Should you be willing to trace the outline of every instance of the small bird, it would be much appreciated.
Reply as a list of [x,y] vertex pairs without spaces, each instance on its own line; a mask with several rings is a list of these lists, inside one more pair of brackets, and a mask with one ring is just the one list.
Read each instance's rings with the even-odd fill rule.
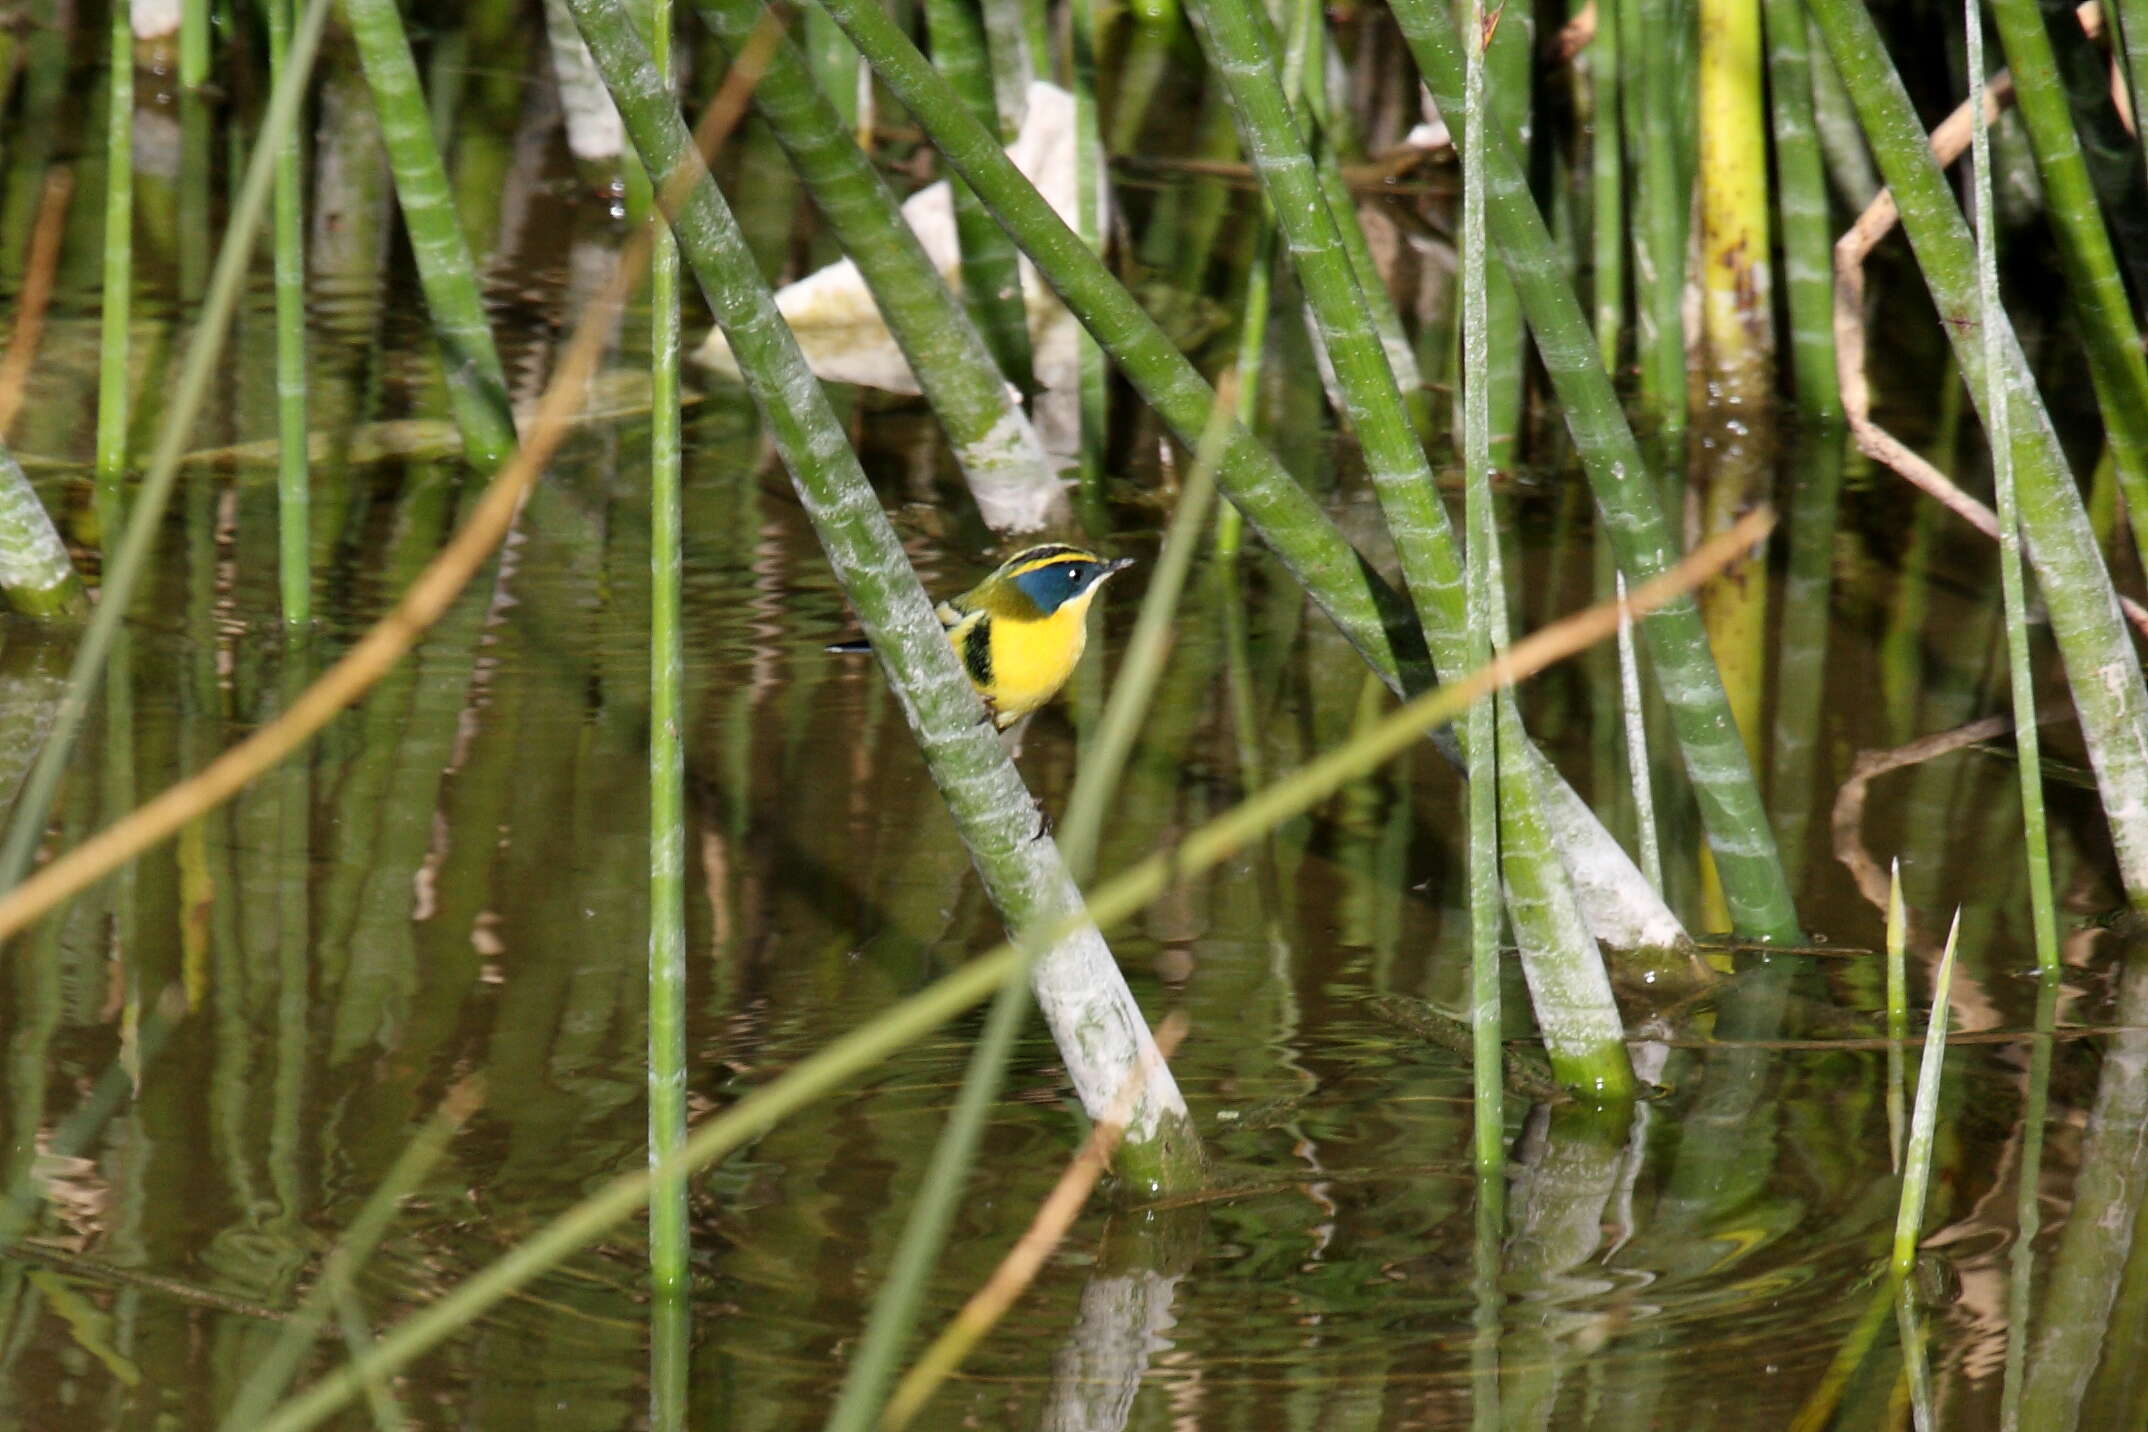
[[[937,605],[936,611],[970,679],[991,712],[997,728],[1006,731],[1056,696],[1082,657],[1086,641],[1086,613],[1104,580],[1134,564],[1131,559],[1106,560],[1078,547],[1048,543],[1017,552],[976,586]],[[865,642],[832,645],[834,651],[865,651]]]

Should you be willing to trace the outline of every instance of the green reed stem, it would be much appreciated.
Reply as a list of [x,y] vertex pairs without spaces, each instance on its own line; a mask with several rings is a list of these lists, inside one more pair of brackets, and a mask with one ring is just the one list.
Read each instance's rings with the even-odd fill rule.
[[2000,1418],[2001,1432],[2021,1432],[2021,1399],[2026,1384],[2028,1334],[2031,1324],[2034,1283],[2035,1247],[2041,1228],[2042,1196],[2042,1156],[2047,1118],[2057,1004],[2062,985],[2055,973],[2041,977],[2021,1120],[2015,1209],[2017,1224],[2009,1253],[2006,1357],[2001,1391]]
[[860,76],[866,73],[862,60],[841,30],[818,11],[808,7],[800,18],[801,52],[817,89],[825,97],[844,129],[863,149],[870,137],[861,130]]
[[1116,93],[1107,147],[1115,153],[1135,150],[1160,86],[1168,73],[1182,15],[1177,0],[1138,0],[1127,7],[1132,30],[1116,72]]
[[[1386,356],[1414,432],[1422,442],[1430,439],[1434,422],[1414,349],[1358,217],[1357,204],[1342,170],[1341,157],[1357,148],[1349,132],[1348,107],[1331,108],[1327,94],[1327,38],[1324,8],[1315,0],[1297,0],[1289,9],[1284,68],[1284,91],[1298,111],[1319,184],[1358,285],[1363,302]],[[1512,370],[1499,366],[1501,350],[1495,330],[1494,373],[1501,375],[1493,393],[1494,453],[1500,452],[1500,433],[1512,434],[1516,426],[1512,414],[1502,415],[1502,403],[1510,395],[1518,410],[1520,390],[1519,332],[1517,327]]]
[[[2106,1380],[2112,1356],[2138,1348],[2139,1339],[2117,1331],[2138,1320],[2141,1211],[2148,1194],[2148,1158],[2144,1158],[2143,1134],[2148,1118],[2148,962],[2127,957],[2115,973],[2117,992],[2091,1098],[2069,1089],[2065,1167],[2068,1177],[2066,1213],[2042,1279],[2035,1334],[2019,1399],[2019,1424],[2030,1432],[2122,1426],[2131,1418],[2131,1377]],[[2101,1336],[2109,1326],[2117,1336]]]
[[[274,274],[276,317],[276,402],[279,451],[278,480],[279,579],[284,621],[292,625],[307,625],[311,619],[311,515],[306,316],[306,269],[300,136],[295,127],[284,138],[277,155],[273,198]],[[271,76],[277,75],[287,62],[294,0],[265,0]]]
[[1841,76],[1824,45],[1818,42],[1818,28],[1807,14],[1808,54],[1812,63],[1814,120],[1830,183],[1846,209],[1859,213],[1869,204],[1881,185],[1874,162]]
[[[1606,370],[1617,372],[1624,326],[1627,168],[1624,159],[1621,29],[1627,24],[1621,13],[1638,0],[1597,0],[1597,28],[1587,54],[1590,100],[1591,230],[1592,290],[1595,336]],[[1622,631],[1621,650],[1625,650],[1628,639]]]
[[[354,1356],[362,1356],[372,1345],[371,1324],[365,1309],[354,1290],[346,1286],[338,1291],[335,1301],[336,1318],[346,1349]],[[388,1378],[367,1379],[363,1390],[375,1432],[406,1432],[411,1425]]]
[[162,416],[148,469],[129,511],[124,533],[106,567],[99,599],[70,669],[68,687],[0,845],[0,891],[14,887],[27,871],[44,831],[53,799],[133,591],[145,569],[195,417],[211,386],[224,376],[217,361],[249,265],[253,235],[267,205],[276,148],[294,123],[325,18],[328,0],[309,0],[292,40],[286,73],[273,85],[260,132],[234,201],[210,285]]
[[[1249,431],[1255,430],[1260,385],[1272,299],[1276,240],[1273,206],[1263,195],[1240,303],[1240,332],[1234,365],[1235,417]],[[1312,28],[1318,23],[1314,5],[1298,3],[1291,6],[1284,64],[1285,92],[1298,92]],[[1218,558],[1234,558],[1243,544],[1243,513],[1227,502],[1219,512],[1215,533],[1215,550]],[[1227,115],[1222,129],[1229,131]],[[1227,102],[1217,108],[1228,110]]]
[[[1473,701],[1467,714],[1469,877],[1474,1158],[1481,1186],[1504,1172],[1503,1014],[1499,962],[1504,920],[1499,873],[1498,692]],[[1458,280],[1461,286],[1463,374],[1462,423],[1470,661],[1481,667],[1506,640],[1505,589],[1499,579],[1497,531],[1491,493],[1490,341],[1488,313],[1483,147],[1472,143],[1463,149],[1463,197]],[[1466,15],[1468,31],[1464,108],[1459,118],[1466,133],[1480,133],[1487,119],[1481,4],[1472,0]]]
[[[898,203],[828,96],[812,81],[807,64],[786,39],[770,52],[755,92],[755,105],[814,197],[815,204],[865,281],[949,439],[950,446],[988,527],[1021,530],[1043,526],[1060,507],[1058,480],[1032,426],[1012,399],[987,344],[901,215]],[[734,56],[754,36],[766,13],[757,0],[697,0],[698,13]],[[835,37],[856,62],[856,52],[838,29]]]
[[1887,1106],[1890,1137],[1890,1156],[1893,1166],[1899,1169],[1903,1155],[1904,1126],[1902,1045],[1908,1033],[1907,958],[1907,918],[1900,877],[1900,858],[1891,861],[1889,893],[1885,924],[1886,998],[1886,1023],[1888,1043]]
[[105,192],[98,391],[95,448],[95,504],[102,540],[108,548],[123,522],[129,412],[129,337],[133,258],[133,40],[129,0],[114,0],[109,19]]
[[[1255,235],[1240,301],[1240,332],[1234,364],[1235,417],[1250,432],[1256,424],[1272,298],[1275,235],[1272,217],[1264,208]],[[1227,503],[1218,510],[1213,547],[1217,558],[1234,559],[1242,546],[1244,516],[1238,508]]]
[[1949,994],[1960,924],[1958,909],[1934,979],[1931,1015],[1924,1044],[1912,1114],[1890,1264],[1892,1276],[1905,1280],[1914,1269],[1918,1232],[1923,1215],[1936,1130],[1938,1097],[1948,1030]]
[[1798,407],[1810,419],[1839,422],[1842,411],[1836,375],[1833,324],[1832,230],[1823,161],[1814,121],[1813,86],[1805,15],[1801,0],[1764,0],[1768,88],[1772,121],[1776,203],[1780,219],[1784,282],[1790,317],[1789,345]]
[[207,80],[211,65],[210,0],[182,0],[179,52],[179,76],[182,87],[190,91],[200,89]]
[[[1069,0],[1070,34],[1070,76],[1074,100],[1076,195],[1075,231],[1093,251],[1104,252],[1102,196],[1108,191],[1109,179],[1101,134],[1097,82],[1097,23],[1094,0]],[[1077,380],[1080,441],[1078,472],[1084,520],[1096,528],[1104,525],[1103,467],[1108,445],[1108,374],[1103,353],[1093,336],[1084,331],[1076,334]]]
[[222,1432],[247,1432],[272,1410],[314,1348],[316,1340],[333,1313],[337,1299],[354,1286],[355,1279],[399,1213],[402,1200],[417,1189],[455,1134],[482,1103],[482,1088],[475,1080],[452,1089],[375,1185],[326,1259],[298,1308],[284,1322],[271,1348],[254,1364],[219,1426]]
[[[683,523],[680,363],[680,261],[678,247],[661,215],[652,211],[650,263],[650,666],[649,765],[650,803],[648,999],[648,1155],[652,1171],[672,1165],[687,1139],[687,1018],[684,644],[682,607]],[[691,1345],[690,1190],[682,1174],[653,1174],[648,1232],[651,1296],[650,1423],[655,1432],[678,1432],[687,1425]],[[649,0],[647,18],[651,64],[670,89],[674,24],[672,0]]]
[[[993,221],[973,190],[957,176],[950,176],[962,273],[963,300],[1005,378],[1025,390],[1033,386],[1032,356],[1015,246]],[[990,60],[980,17],[969,0],[923,0],[935,64],[976,120],[1004,136],[994,91]]]
[[[2141,115],[2148,112],[2148,0],[2118,0],[2114,7],[2107,7],[2105,13],[2118,21],[2130,98],[2137,125]],[[2141,153],[2144,161],[2148,163],[2148,148]]]
[[0,590],[13,610],[28,617],[47,618],[77,616],[88,606],[83,584],[45,506],[5,443],[0,441]]
[[1474,1432],[1496,1432],[1507,1425],[1502,1417],[1499,1345],[1506,1295],[1502,1279],[1506,1235],[1505,1216],[1506,1168],[1490,1171],[1480,1166],[1475,1175],[1476,1203],[1473,1224],[1471,1289],[1473,1296],[1471,1348],[1471,1426]]
[[[2015,86],[2017,106],[2029,136],[2074,316],[2138,550],[2148,553],[2148,361],[2083,152],[2042,10],[2036,0],[1992,0],[1991,6]],[[1984,72],[1977,70],[1969,79],[1981,87]]]
[[1678,151],[1690,138],[1691,95],[1671,39],[1690,19],[1684,0],[1620,0],[1613,20],[1623,26],[1618,45],[1632,65],[1625,91],[1624,127],[1638,149],[1633,188],[1637,218],[1634,228],[1635,341],[1642,411],[1655,423],[1654,468],[1681,473],[1686,414],[1685,345],[1682,308],[1690,195],[1679,177]]
[[1351,427],[1357,436],[1399,554],[1407,586],[1441,671],[1465,669],[1468,622],[1461,603],[1462,568],[1427,458],[1408,415],[1343,240],[1340,220],[1328,200],[1276,69],[1266,18],[1243,0],[1204,0],[1191,11],[1238,119],[1242,146],[1259,173],[1274,219],[1320,328]]
[[399,202],[438,344],[455,418],[463,436],[466,461],[483,474],[495,472],[516,445],[516,434],[503,370],[492,337],[468,243],[461,228],[409,44],[394,0],[339,0],[375,102]]
[[[755,265],[730,209],[711,180],[639,36],[600,0],[573,0],[576,19],[646,168],[660,180],[683,256],[723,329],[827,555],[897,691],[928,766],[993,901],[1011,929],[1028,930],[1080,908],[1080,895],[1052,841],[1040,837],[1037,809],[990,723],[838,422]],[[1086,925],[1039,956],[1030,976],[1077,1090],[1094,1118],[1102,1115],[1130,1071],[1156,1059],[1154,1045],[1138,1006],[1096,928]],[[1199,1144],[1174,1081],[1160,1066],[1148,1077],[1131,1119],[1121,1167],[1139,1184],[1175,1190],[1203,1176]]]
[[[1414,745],[1433,724],[1454,718],[1475,694],[1468,684],[1424,692],[1333,752],[1324,754],[1196,830],[1176,846],[1140,861],[1089,893],[1085,911],[1065,911],[1030,928],[1023,944],[1004,943],[834,1041],[698,1127],[678,1157],[681,1173],[705,1167],[981,1001],[1022,968],[1025,947],[1041,948],[1086,924],[1109,925],[1132,915],[1176,884],[1254,846],[1270,831]],[[258,1432],[295,1432],[314,1425],[354,1398],[364,1379],[394,1372],[474,1321],[491,1307],[633,1215],[648,1197],[653,1171],[622,1175],[390,1330],[365,1358],[320,1381],[264,1420]]]
[[[1788,498],[1789,553],[1782,581],[1770,766],[1779,848],[1794,888],[1805,865],[1807,837],[1814,808],[1826,795],[1825,782],[1816,778],[1827,685],[1828,655],[1833,625],[1832,594],[1840,493],[1847,454],[1844,429],[1839,422],[1819,416],[1790,435],[1795,484]],[[1799,403],[1812,391],[1799,368]],[[1831,370],[1825,400],[1838,401]],[[1793,359],[1801,365],[1806,356],[1793,337]]]
[[[1490,395],[1491,457],[1494,468],[1510,471],[1515,463],[1522,425],[1527,333],[1514,277],[1503,267],[1495,266],[1487,272],[1487,332],[1492,389]],[[1532,7],[1506,4],[1486,45],[1488,133],[1497,134],[1501,143],[1524,155],[1533,99],[1535,60],[1535,27]]]
[[[2010,684],[2035,943],[2039,968],[2048,976],[2058,971],[2059,961],[2032,658],[2029,642],[2017,488],[2014,473],[2009,399],[2000,376],[2004,366],[2001,334],[2007,322],[2001,302],[1997,268],[1997,218],[1993,195],[1988,119],[1984,103],[1986,66],[1980,0],[1965,0],[1966,59],[1973,120],[1973,199],[1975,219],[1977,299],[1986,384],[1983,404],[1992,462]],[[2113,427],[2109,447],[2117,454],[2121,443]],[[2138,343],[2133,344],[2134,366],[2139,367]],[[2010,8],[2006,0],[1996,0],[2001,13]],[[2042,19],[2030,15],[2041,36]],[[2140,522],[2148,520],[2128,499]]]
[[[1500,247],[1595,493],[1621,571],[1636,583],[1668,569],[1677,548],[1644,462],[1547,229],[1523,181],[1518,163],[1495,129],[1487,131],[1487,219],[1489,232]],[[1641,624],[1694,790],[1736,928],[1763,939],[1795,940],[1798,932],[1795,910],[1752,768],[1730,713],[1695,602],[1682,598],[1666,605]],[[1442,112],[1461,111],[1462,64],[1454,31],[1443,11],[1428,0],[1397,0],[1392,11]]]
[[[1619,623],[1618,642],[1622,722],[1628,771],[1635,806],[1640,867],[1651,886],[1661,893],[1664,887],[1664,873],[1652,783],[1645,708],[1643,699],[1631,619]],[[1626,580],[1623,573],[1614,574],[1616,596],[1623,600],[1626,594]]]
[[[986,46],[999,113],[1008,119],[1025,112],[1028,88],[1032,78],[1049,78],[1048,74],[1039,72],[1030,51],[1024,9],[1019,0],[983,0],[981,7]],[[823,12],[807,7],[825,23],[834,24]],[[860,73],[870,74],[869,68],[859,61]]]
[[1925,1331],[1913,1287],[1906,1282],[1898,1282],[1893,1290],[1898,1339],[1902,1354],[1913,1432],[1937,1432],[1937,1427]]
[[[1320,331],[1351,426],[1356,434],[1439,671],[1446,675],[1468,669],[1469,618],[1462,589],[1462,567],[1431,471],[1341,235],[1341,224],[1319,179],[1277,73],[1265,15],[1246,0],[1200,0],[1190,8],[1238,119],[1242,144],[1256,169]],[[1504,818],[1500,854],[1542,1034],[1562,1082],[1615,1099],[1631,1092],[1631,1073],[1607,976],[1584,924],[1542,813],[1535,768],[1519,755],[1525,740],[1513,724],[1516,755],[1499,791]]]
[[[2073,479],[2020,346],[2009,326],[2001,333],[2013,463],[2019,490],[2023,534],[2065,665],[2088,753],[2096,770],[2124,887],[2131,904],[2148,907],[2148,804],[2137,797],[2148,788],[2148,690]],[[1990,394],[1977,300],[1974,248],[1963,215],[1930,153],[1927,137],[1865,9],[1851,0],[1806,0],[1865,126],[1972,397],[1982,404]]]
[[[1173,286],[1188,291],[1202,291],[1207,272],[1216,254],[1218,235],[1234,201],[1230,190],[1217,179],[1194,176],[1179,193],[1182,197],[1182,211],[1172,231],[1170,247],[1143,256],[1170,273]],[[1204,71],[1204,92],[1191,146],[1193,158],[1228,162],[1238,157],[1233,119],[1214,76]]]
[[[965,111],[928,62],[886,16],[861,0],[819,0],[844,27],[885,84],[922,124],[947,163],[972,183],[1046,278],[1181,442],[1198,448],[1215,396],[1167,336],[1010,163],[994,138]],[[1408,603],[1378,578],[1312,498],[1243,426],[1230,427],[1217,484],[1389,688],[1408,693],[1422,690],[1433,677]],[[1603,938],[1622,948],[1676,942],[1684,937],[1667,910],[1649,894],[1614,841],[1562,780],[1546,788],[1569,859],[1599,877],[1591,892],[1590,920]],[[1521,757],[1541,773],[1550,768],[1532,748]]]

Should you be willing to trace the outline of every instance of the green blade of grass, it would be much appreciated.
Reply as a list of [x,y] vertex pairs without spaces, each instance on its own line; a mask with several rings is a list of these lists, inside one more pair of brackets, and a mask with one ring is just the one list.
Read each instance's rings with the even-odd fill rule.
[[1926,1200],[1932,1152],[1936,1133],[1938,1100],[1948,1029],[1949,994],[1961,920],[1957,909],[1933,983],[1932,1010],[1926,1034],[1911,1117],[1890,1265],[1894,1278],[1907,1280],[1914,1268],[1920,1229]]
[[[1499,966],[1503,915],[1499,874],[1499,693],[1473,702],[1469,710],[1468,899],[1470,912],[1473,1148],[1481,1193],[1504,1178],[1503,1015]],[[1463,146],[1463,185],[1460,260],[1463,390],[1462,417],[1471,661],[1481,667],[1506,640],[1505,586],[1499,579],[1498,542],[1491,491],[1491,352],[1485,228],[1483,147],[1473,142]],[[1465,133],[1474,136],[1488,120],[1481,4],[1471,0],[1464,108],[1460,116]]]
[[[1973,195],[1976,224],[1977,303],[1987,390],[1981,408],[1987,424],[1992,462],[2009,673],[2035,945],[2039,969],[2056,972],[2059,958],[2027,614],[2017,485],[2014,478],[2010,402],[2000,376],[2004,366],[2002,332],[2007,323],[1999,294],[1996,221],[1986,105],[1983,29],[1979,0],[1967,0],[1966,47],[1973,131]],[[2110,443],[2121,473],[2148,454],[2129,448],[2120,423],[2109,425]],[[2138,483],[2127,493],[2127,506],[2134,515],[2137,535],[2148,531],[2148,483]],[[2137,335],[2123,342],[2142,381],[2142,404],[2136,422],[2148,426],[2148,368],[2142,364]],[[2102,271],[2131,329],[2130,314],[2105,242]],[[2043,79],[2032,79],[2017,68],[2016,91],[2026,115],[2032,95],[2046,88]],[[2094,372],[2108,367],[2109,352],[2098,357],[2099,343],[2085,317],[2081,325]],[[2097,237],[2104,232],[2091,207],[2088,214],[2058,220],[2062,229],[2094,223]],[[1996,0],[2003,31],[2011,34],[2007,13],[2020,9],[2008,0]],[[2048,56],[2041,20],[2031,5],[2029,17]],[[2054,162],[2045,167],[2047,187],[2066,165]],[[2049,202],[2060,207],[2064,188],[2048,189]],[[2081,170],[2077,198],[2086,198],[2086,169]],[[2085,263],[2076,261],[2072,278],[2078,287]],[[2062,94],[2044,98],[2064,110]],[[2072,168],[2079,168],[2078,146],[2074,146]],[[2067,121],[2064,138],[2071,144],[2072,130]]]
[[[653,207],[645,217],[650,226],[650,601],[648,1046],[647,1051],[648,1157],[652,1169],[672,1163],[688,1137],[687,958],[686,944],[685,675],[682,599],[684,541],[680,388],[680,256],[674,239]],[[683,1176],[665,1174],[652,1179],[648,1236],[650,1288],[650,1425],[654,1432],[681,1432],[688,1420],[691,1350],[690,1190]],[[646,16],[652,61],[660,76],[672,76],[673,0],[649,0]],[[633,165],[642,187],[651,182]]]

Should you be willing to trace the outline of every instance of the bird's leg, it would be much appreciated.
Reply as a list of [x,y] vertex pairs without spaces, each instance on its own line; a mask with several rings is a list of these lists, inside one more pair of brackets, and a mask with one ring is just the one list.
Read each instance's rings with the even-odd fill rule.
[[1012,726],[1001,732],[1001,738],[1007,749],[1010,759],[1016,759],[1020,756],[1024,737],[1034,713],[1022,717]]

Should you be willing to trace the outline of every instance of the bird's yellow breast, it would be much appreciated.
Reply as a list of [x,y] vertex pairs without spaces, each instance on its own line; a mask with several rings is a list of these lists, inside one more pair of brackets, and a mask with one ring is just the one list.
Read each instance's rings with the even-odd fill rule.
[[1061,689],[1080,660],[1085,647],[1087,596],[1061,605],[1053,614],[1037,620],[1023,621],[1002,616],[992,619],[988,632],[992,661],[992,688],[984,693],[994,708],[1003,728],[1045,704]]
[[948,628],[948,637],[976,689],[992,709],[998,726],[1004,730],[1049,701],[1064,684],[1083,655],[1086,639],[1086,614],[1094,594],[1090,591],[1064,603],[1049,616],[1025,618],[1009,611],[965,610],[951,603],[942,603],[938,613]]

